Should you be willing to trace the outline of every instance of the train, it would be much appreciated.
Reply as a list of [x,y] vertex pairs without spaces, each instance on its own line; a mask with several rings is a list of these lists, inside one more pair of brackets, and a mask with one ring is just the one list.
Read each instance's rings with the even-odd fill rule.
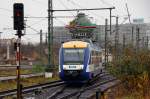
[[94,46],[94,44],[89,41],[75,40],[71,40],[73,41],[68,41],[63,43],[60,48],[59,53],[59,75],[60,79],[68,83],[83,83],[87,82],[91,80],[100,73],[101,73],[103,68],[102,63],[102,51],[100,47]]

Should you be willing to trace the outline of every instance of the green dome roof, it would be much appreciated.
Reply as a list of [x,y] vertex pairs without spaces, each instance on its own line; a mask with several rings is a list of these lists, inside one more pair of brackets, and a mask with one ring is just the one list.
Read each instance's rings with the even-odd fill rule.
[[71,27],[72,25],[75,26],[73,25],[86,26],[96,26],[96,24],[93,24],[87,17],[84,13],[80,13],[76,16],[78,17],[76,18],[72,21],[70,23]]

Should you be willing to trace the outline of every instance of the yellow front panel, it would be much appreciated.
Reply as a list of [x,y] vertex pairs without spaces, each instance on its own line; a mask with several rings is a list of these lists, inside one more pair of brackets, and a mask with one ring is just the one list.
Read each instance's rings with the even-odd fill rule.
[[71,42],[67,42],[63,44],[63,48],[85,48],[89,45],[88,44],[87,42],[79,41],[69,41]]

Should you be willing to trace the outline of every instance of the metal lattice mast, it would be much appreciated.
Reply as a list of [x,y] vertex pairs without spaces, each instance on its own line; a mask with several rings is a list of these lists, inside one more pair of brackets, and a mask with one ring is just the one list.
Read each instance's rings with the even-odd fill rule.
[[149,37],[147,35],[146,40],[146,49],[148,49],[149,45]]
[[118,51],[119,39],[119,30],[118,19],[118,15],[116,18],[116,27],[115,40],[115,59],[118,59],[118,55],[119,51],[118,53],[119,49]]
[[123,37],[123,51],[125,51],[126,45],[126,36],[124,32]]
[[140,40],[139,31],[140,31],[139,27],[136,27],[136,50],[138,53],[139,49],[139,44]]
[[40,57],[42,57],[42,54],[43,44],[42,37],[43,39],[42,34],[42,30],[40,30]]
[[140,30],[138,26],[136,29],[136,51],[139,51],[139,47],[140,35]]
[[108,9],[110,10],[110,36],[112,33],[112,25],[111,27],[112,23],[112,9]]
[[105,67],[106,69],[106,65],[108,61],[107,46],[108,43],[107,38],[108,32],[107,34],[108,30],[108,27],[107,29],[108,24],[108,20],[106,18],[105,21]]
[[2,32],[0,32],[0,48],[1,46],[1,40],[2,42],[1,36]]
[[142,48],[145,48],[145,37],[142,37]]
[[132,45],[134,48],[134,26],[132,26]]
[[53,11],[52,0],[48,0],[48,65],[49,67],[47,68],[52,68],[53,63],[52,54],[53,40]]

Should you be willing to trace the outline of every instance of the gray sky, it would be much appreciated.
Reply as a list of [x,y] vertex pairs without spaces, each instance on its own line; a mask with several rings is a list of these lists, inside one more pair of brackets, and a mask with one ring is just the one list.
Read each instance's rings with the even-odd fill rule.
[[[110,7],[115,6],[116,8],[117,9],[113,10],[113,15],[118,15],[120,18],[120,23],[122,22],[127,15],[127,12],[125,4],[126,2],[128,5],[129,11],[131,15],[131,20],[135,18],[144,18],[144,19],[146,23],[150,23],[150,14],[148,10],[150,9],[149,3],[150,5],[150,0],[53,0],[53,3],[54,9],[60,9],[87,8],[95,8]],[[24,4],[24,9],[25,7],[24,13],[25,11],[25,16],[29,17],[33,16],[42,17],[46,17],[47,15],[47,5],[48,0],[1,0],[0,3],[0,32],[3,32],[2,37],[3,38],[8,38],[17,37],[13,34],[15,34],[15,31],[11,29],[13,25],[13,19],[11,18],[13,14],[12,9],[13,11],[13,3],[17,1],[25,3]],[[109,17],[109,11],[85,11],[86,14],[90,16],[88,17],[93,17],[91,20],[97,24],[104,24],[104,19]],[[29,18],[28,20],[27,18],[27,25],[33,28],[38,31],[41,29],[45,32],[47,31],[47,20],[46,18],[40,19],[33,19]],[[28,41],[39,42],[39,35],[30,35],[33,34],[37,34],[37,32],[32,29],[28,28],[26,30],[26,34],[28,34],[23,37],[23,40]],[[64,19],[56,18],[58,19],[54,19],[54,25],[57,26],[62,26],[67,25],[67,23],[73,18],[62,18]],[[54,16],[76,16],[76,13],[78,12],[56,12],[55,11]]]

